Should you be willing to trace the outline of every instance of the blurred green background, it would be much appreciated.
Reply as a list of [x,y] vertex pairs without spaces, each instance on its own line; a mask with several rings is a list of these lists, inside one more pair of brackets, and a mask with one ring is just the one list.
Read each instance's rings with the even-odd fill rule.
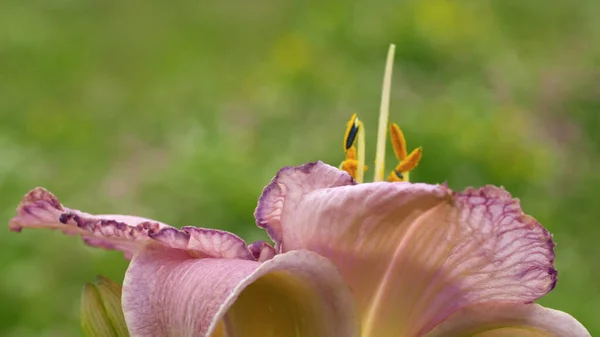
[[[320,159],[337,166],[342,159],[342,137],[348,116],[357,111],[367,126],[367,143],[372,160],[385,56],[390,42],[397,45],[390,117],[404,128],[410,149],[422,144],[425,157],[411,179],[433,183],[447,181],[453,189],[490,184],[502,185],[522,200],[524,210],[538,219],[555,235],[559,284],[541,303],[573,314],[594,334],[600,334],[600,235],[598,199],[600,195],[600,25],[600,2],[594,0],[532,1],[332,1],[325,3],[298,1],[181,1],[5,0],[0,3],[0,216],[7,224],[24,192],[41,185],[56,193],[64,204],[90,212],[139,214],[175,225],[193,225],[231,229],[250,241],[264,236],[254,225],[253,211],[262,188],[281,167]],[[21,235],[5,231],[0,237],[0,336],[80,336],[78,313],[80,287],[99,273],[121,282],[127,263],[120,253],[88,249],[79,239],[48,231],[25,230]]]

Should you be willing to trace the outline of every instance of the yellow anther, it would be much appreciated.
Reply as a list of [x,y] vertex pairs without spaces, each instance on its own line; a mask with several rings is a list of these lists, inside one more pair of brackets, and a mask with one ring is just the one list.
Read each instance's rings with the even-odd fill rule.
[[353,146],[347,150],[346,151],[346,156],[344,161],[340,164],[339,168],[342,170],[347,172],[354,180],[356,177],[357,169],[358,165],[358,161],[356,157],[356,148]]
[[393,149],[397,159],[402,162],[406,157],[407,155],[406,142],[403,133],[399,127],[396,123],[390,123],[390,136],[392,144]]
[[[356,180],[357,179],[358,169],[358,160],[348,159],[347,159],[343,161],[339,167],[339,169],[340,169],[347,172],[352,178]],[[364,171],[368,170],[368,166],[364,165]]]
[[[364,164],[364,135],[363,124],[358,118],[356,114],[353,114],[347,124],[344,141],[345,160],[340,164],[339,168],[349,173],[351,177],[360,183],[363,180],[364,172],[367,168]],[[356,142],[358,138],[358,149],[354,145]]]
[[391,171],[387,178],[388,182],[403,182],[408,181],[408,174],[402,174],[402,172],[400,172],[393,170],[395,171]]
[[356,113],[351,116],[351,117],[347,124],[346,130],[344,138],[344,151],[347,151],[353,147],[357,137],[358,133],[359,125],[359,121]]
[[420,160],[422,156],[422,147],[419,147],[411,152],[411,153],[402,160],[388,176],[388,182],[409,181],[409,174],[413,169],[417,167]]
[[417,166],[422,156],[422,148],[420,147],[414,150],[407,156],[406,142],[403,133],[398,125],[394,123],[391,123],[390,128],[390,136],[395,155],[399,161],[399,163],[395,168],[388,176],[388,181],[392,182],[403,181],[409,181],[409,172]]
[[407,172],[412,170],[417,167],[418,164],[422,156],[422,147],[419,147],[414,150],[403,160],[397,165],[396,170],[398,170],[401,172]]
[[357,147],[353,146],[347,150],[346,153],[346,159],[344,160],[352,160],[357,161],[357,157],[356,148]]
[[[339,168],[347,172],[358,183],[362,183],[364,178],[364,173],[367,168],[365,165],[365,132],[363,123],[359,119],[356,114],[353,114],[347,124],[344,139],[344,147],[345,157],[344,161],[340,164]],[[385,163],[385,157],[386,131],[388,120],[393,60],[395,48],[394,45],[390,45],[386,65],[383,84],[381,104],[377,137],[377,144],[375,160],[375,167],[374,182],[382,181],[384,177]],[[407,148],[405,139],[402,131],[396,123],[389,124],[389,131],[394,152],[398,160],[398,164],[395,168],[388,176],[388,182],[409,181],[409,177],[410,171],[417,167],[422,156],[422,148],[420,147],[407,154]]]

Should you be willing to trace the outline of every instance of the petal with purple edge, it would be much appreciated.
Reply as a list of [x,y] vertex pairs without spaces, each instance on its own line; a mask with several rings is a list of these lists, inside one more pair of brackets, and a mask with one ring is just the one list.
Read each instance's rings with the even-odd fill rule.
[[252,254],[257,261],[262,262],[268,260],[272,258],[276,255],[276,251],[268,242],[264,241],[257,241],[249,245],[248,244],[248,249]]
[[470,305],[493,301],[530,302],[542,296],[552,289],[556,281],[556,272],[553,267],[553,243],[547,231],[533,219],[523,214],[517,201],[501,188],[489,187],[455,194],[445,186],[403,183],[377,183],[354,185],[344,172],[320,162],[282,170],[264,191],[256,211],[257,223],[275,237],[282,252],[298,249],[312,250],[334,262],[353,291],[363,320],[363,336],[392,336],[424,333],[457,310]]
[[591,336],[584,326],[569,314],[534,304],[517,305],[513,304],[483,304],[477,306],[469,307],[457,312],[433,330],[426,335],[426,337],[469,336],[487,337],[518,336],[545,337],[549,336],[564,337],[586,337]]
[[187,250],[196,257],[201,258],[205,257],[228,258],[255,259],[254,258],[243,239],[231,233],[225,231],[213,229],[200,228],[188,226],[183,226],[181,230],[174,228],[165,228],[155,233],[150,233],[149,236],[169,247]]
[[281,224],[283,215],[280,213],[285,209],[294,209],[294,202],[301,200],[301,195],[307,190],[324,189],[326,188],[356,184],[349,174],[344,171],[333,169],[329,166],[319,162],[315,163],[310,163],[295,167],[286,167],[280,170],[270,184],[266,186],[259,199],[258,205],[255,211],[255,216],[258,226],[265,229],[270,237],[276,244],[276,248],[280,249],[279,245],[281,241],[283,229]]
[[133,258],[125,277],[123,289],[123,308],[129,330],[133,336],[210,336],[218,330],[224,335],[237,336],[241,332],[246,336],[290,336],[295,335],[325,337],[334,336],[345,337],[358,336],[358,319],[350,292],[333,264],[315,253],[301,250],[278,255],[263,263],[248,260],[230,259],[195,259],[184,251],[154,244],[148,246]]
[[52,193],[39,187],[26,194],[17,209],[17,215],[9,221],[9,230],[20,232],[24,228],[42,228],[57,229],[68,235],[81,235],[85,243],[92,246],[107,249],[121,250],[126,258],[130,258],[142,245],[149,241],[148,233],[158,231],[163,228],[171,228],[165,224],[145,218],[125,215],[93,215],[64,207]]
[[85,243],[91,246],[106,249],[122,251],[128,260],[147,243],[155,241],[169,247],[187,250],[196,257],[205,257],[255,259],[252,253],[243,240],[234,234],[218,230],[199,228],[186,226],[178,229],[157,221],[139,217],[126,215],[94,215],[64,207],[53,194],[42,188],[36,188],[27,194],[17,209],[17,215],[9,221],[9,230],[21,232],[22,228],[43,228],[58,229],[69,235],[80,235]]

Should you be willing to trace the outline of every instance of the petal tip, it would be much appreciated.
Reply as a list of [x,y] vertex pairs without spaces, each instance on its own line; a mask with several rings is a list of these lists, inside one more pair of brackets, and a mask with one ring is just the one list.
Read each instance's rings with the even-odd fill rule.
[[489,230],[495,235],[495,242],[503,247],[501,256],[508,261],[516,256],[522,256],[524,260],[519,263],[513,262],[516,268],[513,275],[529,285],[523,294],[524,302],[532,301],[545,295],[555,287],[558,279],[558,273],[554,266],[555,254],[554,250],[555,244],[551,234],[533,217],[526,214],[522,211],[519,199],[512,197],[510,193],[502,187],[489,185],[478,189],[468,187],[464,192],[454,194],[456,200],[468,216],[481,221],[477,226],[489,226]]
[[55,196],[47,190],[41,187],[37,187],[25,194],[16,210],[17,215],[9,221],[9,230],[15,232],[21,232],[23,228],[30,227],[57,227],[52,224],[58,216],[64,211],[63,207]]
[[16,220],[11,219],[9,222],[9,231],[16,232],[16,233],[20,233],[22,230],[22,226],[20,226]]
[[36,187],[30,191],[24,196],[20,206],[18,207],[26,206],[39,201],[43,201],[46,202],[54,208],[58,210],[64,210],[61,204],[54,194],[42,187]]
[[326,164],[321,161],[317,161],[297,166],[290,166],[280,169],[276,175],[264,189],[260,197],[254,214],[257,226],[266,230],[270,238],[278,245],[281,239],[281,220],[280,216],[287,196],[290,192],[296,192],[305,193],[317,189],[348,185],[355,185],[356,183],[348,173],[332,166]]

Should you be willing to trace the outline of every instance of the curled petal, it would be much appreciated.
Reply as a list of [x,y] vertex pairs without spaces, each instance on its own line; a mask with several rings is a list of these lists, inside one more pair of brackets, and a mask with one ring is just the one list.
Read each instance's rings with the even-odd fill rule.
[[302,201],[302,194],[307,191],[356,184],[349,174],[345,172],[334,168],[321,162],[316,162],[294,167],[286,167],[280,170],[270,183],[263,191],[259,199],[258,205],[255,211],[255,216],[258,227],[265,229],[270,237],[276,244],[276,249],[281,250],[280,246],[283,233],[282,223],[283,211],[293,209],[297,202]]
[[548,336],[565,337],[586,337],[591,336],[584,326],[569,314],[534,304],[517,305],[513,304],[503,303],[499,304],[485,304],[466,308],[457,312],[429,333],[425,337],[470,336],[492,337],[497,336],[519,336],[544,337]]
[[403,183],[379,183],[352,185],[344,172],[320,162],[281,171],[263,193],[256,213],[258,225],[275,233],[281,251],[309,248],[334,262],[353,291],[362,314],[364,335],[373,336],[423,334],[456,311],[473,304],[500,301],[520,303],[530,302],[544,295],[555,286],[556,272],[553,267],[554,254],[551,236],[538,222],[522,213],[518,202],[502,189],[490,186],[478,190],[470,189],[462,193],[453,193],[446,186]]
[[196,257],[238,258],[245,259],[255,259],[243,240],[236,235],[223,231],[191,227],[174,228],[163,223],[144,218],[126,215],[94,215],[64,207],[53,194],[42,188],[36,188],[27,194],[17,209],[17,215],[9,221],[9,229],[13,231],[20,231],[24,228],[43,228],[58,229],[68,235],[80,235],[85,243],[94,247],[122,251],[126,258],[130,258],[148,242],[158,242],[169,247],[187,250]]
[[128,328],[133,336],[210,336],[217,332],[230,336],[330,336],[349,337],[358,335],[358,321],[350,292],[335,267],[326,259],[309,251],[296,251],[278,255],[262,264],[255,261],[232,259],[194,259],[184,251],[157,245],[150,245],[134,257],[126,274],[123,289],[123,308]]
[[92,246],[107,249],[121,250],[126,258],[130,258],[134,252],[149,240],[148,234],[170,226],[145,218],[123,215],[93,215],[64,207],[52,193],[42,188],[36,188],[25,195],[17,210],[17,215],[9,221],[9,230],[20,232],[24,228],[44,228],[57,229],[68,235],[81,235],[85,243]]

